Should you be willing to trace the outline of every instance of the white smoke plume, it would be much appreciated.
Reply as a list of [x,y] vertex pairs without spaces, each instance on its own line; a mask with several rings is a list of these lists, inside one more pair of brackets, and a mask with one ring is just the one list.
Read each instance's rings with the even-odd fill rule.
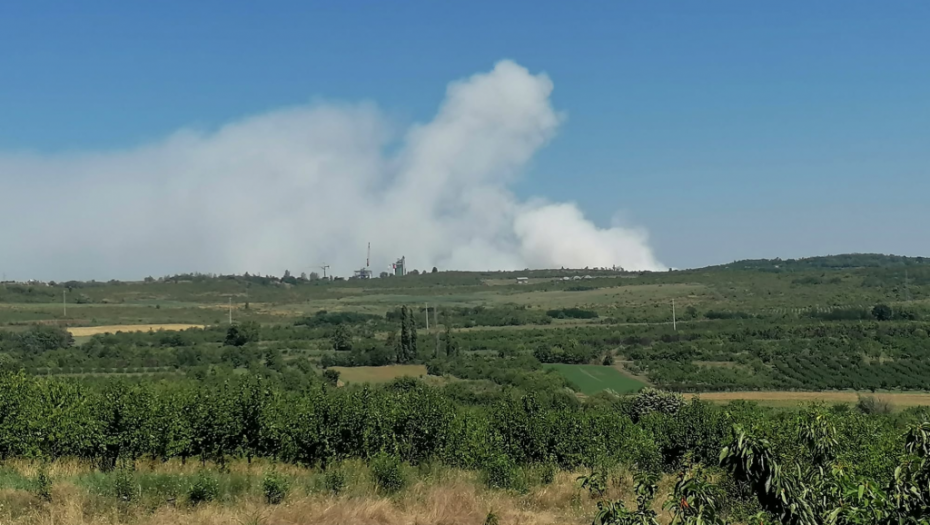
[[598,228],[572,203],[522,202],[508,189],[534,154],[552,138],[562,118],[549,103],[553,85],[545,74],[534,75],[512,61],[501,61],[492,71],[451,83],[435,119],[396,135],[388,119],[371,105],[318,104],[281,110],[228,124],[212,132],[181,130],[161,141],[126,151],[31,155],[0,154],[0,222],[0,271],[19,278],[62,279],[136,278],[192,271],[281,274],[286,268],[297,274],[327,262],[343,276],[364,265],[367,242],[372,242],[372,269],[376,274],[404,254],[410,267],[472,270],[620,266],[629,269],[661,270],[643,232],[620,227]]

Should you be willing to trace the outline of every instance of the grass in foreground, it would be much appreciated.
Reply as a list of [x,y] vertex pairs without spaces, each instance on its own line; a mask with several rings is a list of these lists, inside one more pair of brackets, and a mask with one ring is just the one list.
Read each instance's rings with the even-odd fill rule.
[[[480,474],[432,465],[404,466],[405,486],[392,494],[379,487],[372,471],[361,461],[351,461],[332,468],[344,472],[343,483],[332,483],[333,475],[316,470],[257,462],[233,462],[227,471],[212,469],[202,470],[197,462],[138,463],[135,471],[100,473],[76,462],[55,462],[47,469],[52,481],[49,502],[38,495],[34,485],[39,470],[38,463],[16,460],[0,470],[0,522],[4,525],[41,525],[64,524],[99,525],[117,523],[148,525],[177,524],[201,525],[236,524],[264,525],[279,524],[419,524],[482,525],[492,513],[500,524],[588,524],[596,511],[596,499],[577,485],[576,478],[582,472],[559,472],[547,485],[530,466],[521,472],[526,484],[522,490],[487,489]],[[631,480],[624,471],[614,472],[605,497],[632,501]],[[272,468],[278,478],[286,480],[287,492],[280,504],[270,504],[266,497],[266,478]],[[198,502],[191,500],[195,484],[206,478],[211,498]],[[659,489],[666,492],[672,481],[666,478]],[[660,512],[661,523],[668,523],[668,516]]]
[[638,380],[625,376],[613,367],[596,365],[547,364],[546,368],[552,368],[579,388],[581,392],[587,395],[592,395],[608,389],[620,394],[637,392],[646,385]]

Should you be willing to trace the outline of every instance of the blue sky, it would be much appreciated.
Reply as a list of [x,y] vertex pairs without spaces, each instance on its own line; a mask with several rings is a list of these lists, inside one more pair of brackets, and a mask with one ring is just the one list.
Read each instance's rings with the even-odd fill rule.
[[120,150],[158,140],[183,127],[211,128],[251,115],[314,101],[372,101],[399,123],[422,122],[432,119],[450,81],[488,70],[500,59],[512,59],[533,73],[545,72],[553,81],[552,105],[567,116],[551,143],[535,156],[514,190],[520,195],[575,202],[597,224],[606,226],[618,215],[624,223],[645,228],[658,258],[669,266],[691,267],[753,257],[793,257],[861,250],[928,256],[930,209],[930,3],[924,1],[642,2],[191,2],[13,1],[0,3],[0,153],[45,155]]

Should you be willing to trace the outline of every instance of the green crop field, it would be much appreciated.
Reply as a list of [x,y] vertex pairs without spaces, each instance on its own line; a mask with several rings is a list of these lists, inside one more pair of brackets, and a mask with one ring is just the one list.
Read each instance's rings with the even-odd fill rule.
[[644,383],[623,375],[617,370],[609,366],[589,365],[551,364],[545,367],[553,369],[572,383],[584,394],[591,395],[608,389],[620,393],[633,393],[646,386]]

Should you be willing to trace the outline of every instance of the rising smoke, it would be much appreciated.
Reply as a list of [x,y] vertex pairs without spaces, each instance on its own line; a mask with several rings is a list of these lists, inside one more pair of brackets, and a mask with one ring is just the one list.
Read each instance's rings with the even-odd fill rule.
[[326,261],[343,276],[362,265],[367,241],[373,241],[372,269],[377,273],[400,255],[406,255],[411,267],[478,270],[621,265],[628,269],[661,270],[642,231],[619,227],[597,228],[573,203],[521,202],[508,189],[532,156],[552,138],[562,118],[550,104],[551,80],[543,74],[533,75],[513,61],[500,61],[493,70],[451,84],[435,118],[397,136],[384,116],[373,106],[325,104],[285,109],[231,123],[211,133],[182,130],[159,142],[123,152],[93,152],[50,156],[0,155],[0,182],[4,199],[0,214],[0,270],[19,278],[129,278],[191,271],[281,274],[286,267],[296,274]]

